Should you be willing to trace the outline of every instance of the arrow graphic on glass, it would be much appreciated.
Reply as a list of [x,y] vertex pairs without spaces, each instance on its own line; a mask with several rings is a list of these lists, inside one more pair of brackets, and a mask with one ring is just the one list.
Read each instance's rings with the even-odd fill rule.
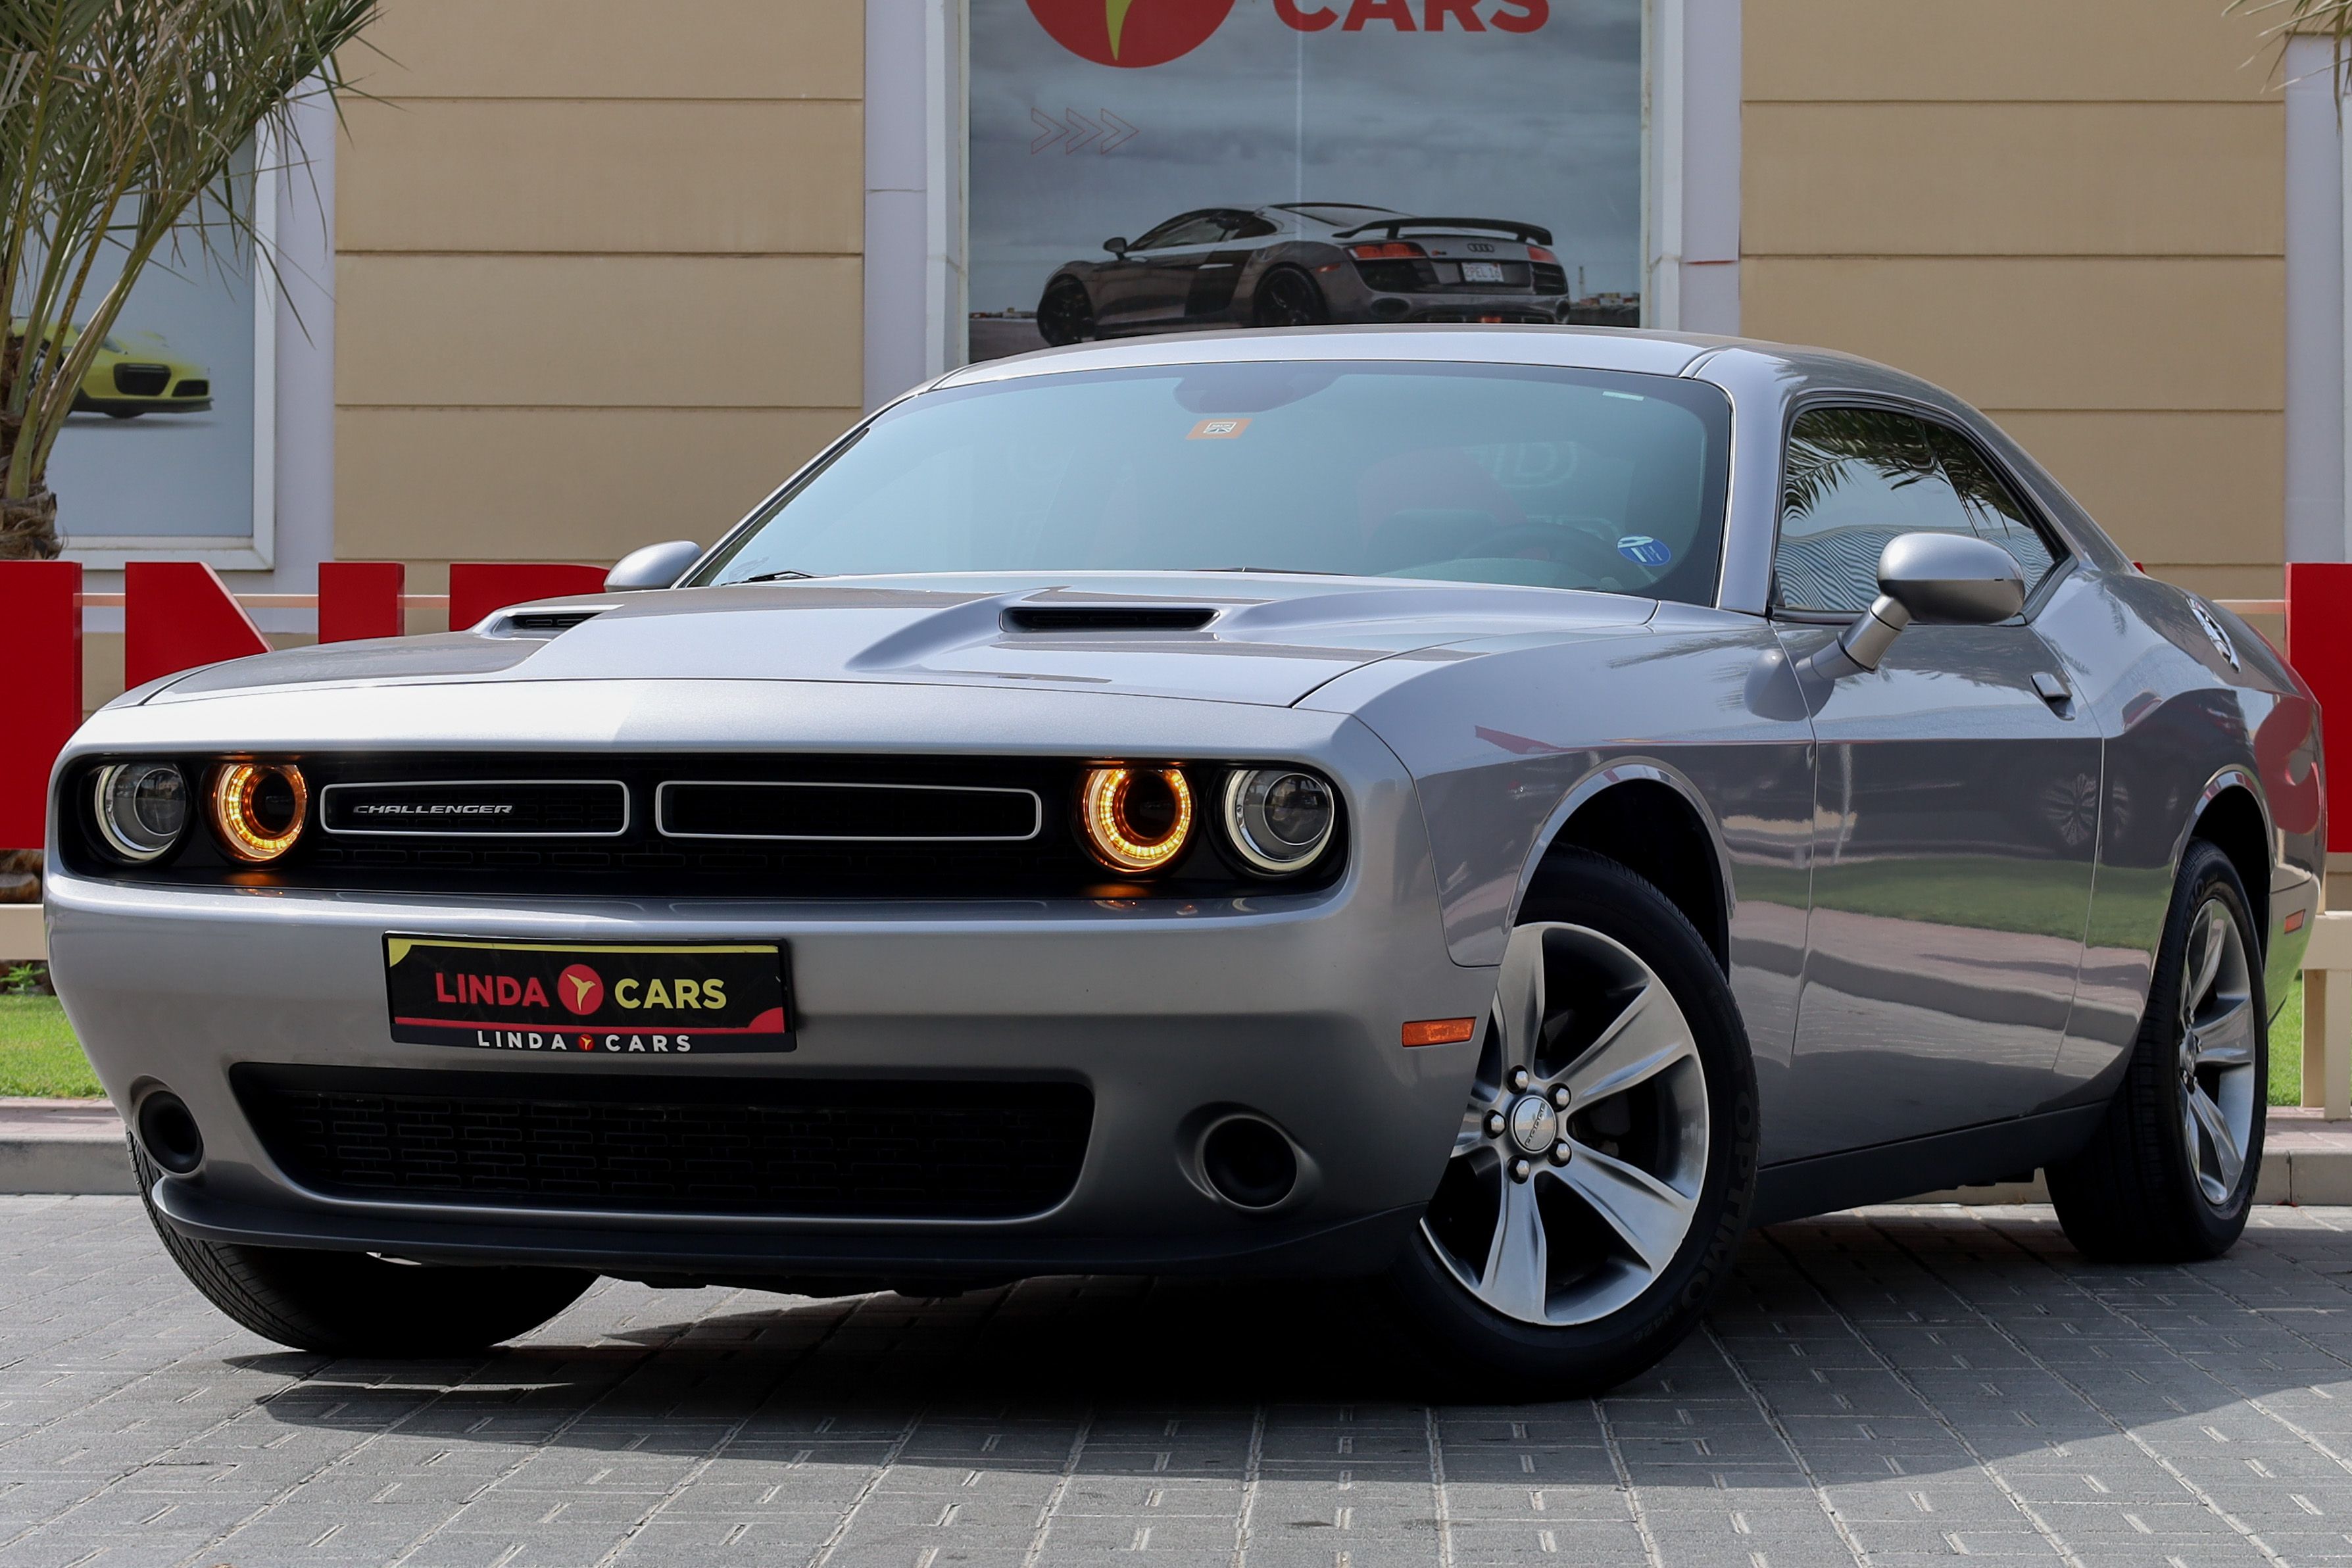
[[1071,108],[1059,118],[1033,106],[1031,119],[1043,133],[1032,139],[1030,150],[1034,156],[1059,145],[1066,155],[1090,146],[1098,153],[1108,154],[1140,133],[1138,128],[1105,109],[1097,110],[1092,119]]

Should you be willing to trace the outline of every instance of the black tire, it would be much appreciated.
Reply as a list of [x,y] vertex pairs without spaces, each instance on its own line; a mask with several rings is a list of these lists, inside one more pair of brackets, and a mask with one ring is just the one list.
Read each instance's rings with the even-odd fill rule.
[[578,1300],[598,1277],[586,1271],[530,1267],[434,1267],[394,1262],[369,1254],[222,1244],[183,1237],[156,1210],[151,1195],[160,1173],[132,1139],[130,1152],[149,1217],[173,1260],[205,1300],[239,1325],[282,1345],[322,1354],[397,1358],[470,1354],[537,1328]]
[[[1388,1281],[1402,1316],[1449,1385],[1487,1390],[1486,1398],[1507,1401],[1591,1395],[1623,1383],[1654,1364],[1690,1332],[1730,1272],[1754,1194],[1759,1134],[1757,1093],[1748,1037],[1723,972],[1692,922],[1651,883],[1614,861],[1580,851],[1555,857],[1520,912],[1521,933],[1554,921],[1600,933],[1644,963],[1680,1008],[1705,1089],[1707,1130],[1688,1226],[1678,1245],[1639,1293],[1591,1321],[1540,1325],[1490,1307],[1439,1255],[1438,1227],[1446,1200],[1445,1184]],[[1547,983],[1542,1033],[1547,1041],[1574,1039],[1573,1012],[1596,999],[1597,988],[1575,989],[1570,970],[1556,997]],[[1471,1113],[1496,1063],[1499,1026],[1490,1021],[1478,1084],[1473,1086]],[[1576,1137],[1581,1106],[1561,1112],[1559,1137]],[[1555,1274],[1591,1266],[1583,1259],[1553,1259]],[[1599,1053],[1576,1045],[1564,1059],[1580,1065]],[[1459,1143],[1447,1180],[1465,1166]],[[1612,1155],[1632,1151],[1612,1142],[1604,1146]]]
[[1073,277],[1056,279],[1048,288],[1037,309],[1036,322],[1041,338],[1050,346],[1062,346],[1092,340],[1098,335],[1093,305],[1085,286]]
[[1255,288],[1252,319],[1258,327],[1293,327],[1325,324],[1330,321],[1329,310],[1319,288],[1309,275],[1295,267],[1279,267],[1267,273]]
[[[2049,1191],[2065,1236],[2085,1257],[2106,1262],[2164,1263],[2211,1259],[2231,1248],[2245,1227],[2261,1166],[2268,1082],[2267,1017],[2259,934],[2242,883],[2230,859],[2215,845],[2193,841],[2182,860],[2156,960],[2147,1006],[2121,1084],[2096,1134],[2078,1154],[2045,1172]],[[2190,1111],[2182,986],[2202,912],[2218,905],[2234,924],[2242,964],[2243,1005],[2252,1059],[2243,1069],[2252,1095],[2237,1176],[2217,1202],[2200,1175],[2214,1151],[2210,1142],[2191,1149],[2186,1126]],[[2208,1088],[2207,1099],[2218,1106],[2223,1098]]]

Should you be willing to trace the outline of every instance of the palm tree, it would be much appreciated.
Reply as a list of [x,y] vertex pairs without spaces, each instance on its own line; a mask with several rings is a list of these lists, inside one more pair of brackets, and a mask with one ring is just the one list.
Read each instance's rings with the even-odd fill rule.
[[[255,185],[276,169],[233,174],[233,157],[255,139],[301,158],[289,111],[298,98],[341,90],[338,55],[374,16],[377,0],[0,0],[0,321],[7,333],[0,353],[0,561],[57,555],[57,498],[47,486],[46,468],[78,389],[135,283],[152,261],[249,267]],[[101,289],[91,285],[101,255],[119,259],[119,279]]]
[[2342,89],[2352,89],[2352,0],[2230,0],[2226,13],[2259,16],[2271,23],[2266,35],[2279,40],[2283,58],[2285,40],[2293,36],[2315,36],[2332,39],[2335,50],[2334,71]]

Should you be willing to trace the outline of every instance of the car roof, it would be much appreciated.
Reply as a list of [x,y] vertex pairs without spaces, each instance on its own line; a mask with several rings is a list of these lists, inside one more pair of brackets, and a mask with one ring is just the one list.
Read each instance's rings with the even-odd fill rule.
[[1884,386],[1891,378],[1929,392],[1928,384],[1868,361],[1826,351],[1746,339],[1653,330],[1448,323],[1188,331],[1082,343],[982,362],[950,372],[931,384],[947,387],[1092,370],[1171,365],[1315,360],[1408,361],[1534,364],[1668,375],[1690,374],[1703,360],[1731,351],[1772,361],[1798,382],[1820,381]]

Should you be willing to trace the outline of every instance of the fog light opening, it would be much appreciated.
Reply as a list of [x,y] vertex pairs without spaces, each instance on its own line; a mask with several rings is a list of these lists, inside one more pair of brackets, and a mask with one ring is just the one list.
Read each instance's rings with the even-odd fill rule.
[[1202,1174],[1218,1194],[1239,1208],[1257,1210],[1274,1207],[1289,1195],[1298,1181],[1297,1156],[1289,1141],[1270,1123],[1254,1117],[1232,1117],[1212,1129],[1201,1144]]
[[138,1108],[137,1127],[140,1142],[150,1159],[165,1172],[184,1176],[195,1171],[204,1160],[203,1139],[191,1112],[180,1098],[165,1090],[149,1094]]

